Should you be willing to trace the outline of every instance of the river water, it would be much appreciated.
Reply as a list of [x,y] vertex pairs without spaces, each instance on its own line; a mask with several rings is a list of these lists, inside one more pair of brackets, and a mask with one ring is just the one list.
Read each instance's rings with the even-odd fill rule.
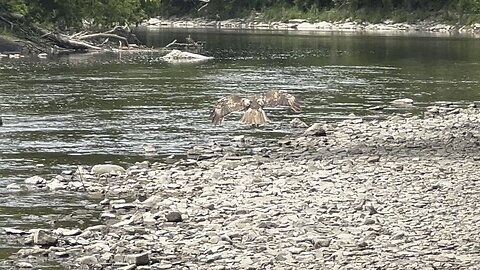
[[[438,102],[447,102],[462,107],[480,100],[480,40],[466,37],[436,37],[424,35],[378,35],[330,33],[193,30],[156,29],[139,31],[138,37],[151,47],[161,47],[176,39],[182,43],[189,34],[193,39],[204,42],[204,54],[215,57],[212,61],[195,64],[171,64],[160,61],[160,53],[126,54],[91,54],[62,56],[45,59],[0,59],[0,114],[4,123],[0,130],[0,227],[29,228],[49,228],[57,226],[81,227],[97,222],[98,213],[84,210],[85,206],[100,199],[93,196],[29,189],[16,192],[5,189],[8,184],[23,183],[25,178],[36,175],[48,178],[65,170],[74,170],[80,165],[88,167],[95,164],[107,162],[127,166],[142,160],[159,161],[172,154],[181,157],[192,145],[204,145],[215,140],[228,140],[233,136],[242,134],[255,137],[281,137],[292,133],[288,123],[297,116],[309,124],[320,121],[336,121],[358,115],[368,119],[382,118],[394,113],[421,114],[425,107]],[[222,128],[210,125],[209,114],[215,101],[228,94],[248,95],[261,93],[269,89],[283,89],[297,95],[304,101],[305,109],[300,113],[276,109],[267,112],[274,123],[265,128],[255,129],[239,125],[239,114],[228,117]],[[0,260],[7,257],[19,244],[9,242],[0,233]],[[399,98],[412,98],[415,102],[412,108],[392,108],[388,102]],[[156,154],[145,154],[144,145],[155,147]],[[83,216],[81,221],[68,219],[73,213]],[[385,106],[384,111],[369,110],[375,106]]]

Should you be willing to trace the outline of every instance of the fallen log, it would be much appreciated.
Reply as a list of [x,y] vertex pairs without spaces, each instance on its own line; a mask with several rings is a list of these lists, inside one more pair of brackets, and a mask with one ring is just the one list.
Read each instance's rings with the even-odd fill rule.
[[[13,35],[23,40],[25,44],[29,44],[25,48],[27,52],[38,53],[82,52],[109,50],[113,48],[119,49],[130,48],[130,44],[129,39],[133,40],[138,43],[138,39],[131,33],[129,26],[117,26],[107,31],[99,33],[90,33],[83,31],[69,35],[53,30],[48,30],[30,22],[20,15],[2,12],[0,15],[0,26],[5,25]],[[119,42],[113,42],[114,40]]]

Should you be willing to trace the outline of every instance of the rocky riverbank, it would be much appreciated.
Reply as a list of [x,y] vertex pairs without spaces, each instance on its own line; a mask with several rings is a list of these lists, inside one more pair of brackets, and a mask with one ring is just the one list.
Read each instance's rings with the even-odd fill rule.
[[322,21],[318,22],[312,22],[302,19],[296,19],[285,22],[265,22],[257,20],[237,19],[232,19],[220,21],[213,21],[200,18],[161,19],[157,18],[153,18],[144,22],[142,25],[151,28],[206,28],[247,30],[278,30],[301,31],[334,32],[398,33],[418,33],[420,32],[443,35],[458,35],[456,34],[468,35],[477,37],[480,36],[480,23],[475,23],[471,25],[452,25],[430,21],[422,21],[414,24],[406,23],[396,23],[392,21],[386,21],[382,23],[376,23],[360,22],[349,20],[333,22]]
[[[360,118],[331,123],[316,123],[302,135],[280,140],[259,141],[243,137],[191,149],[187,159],[150,164],[144,161],[126,169],[115,165],[97,165],[88,170],[66,171],[50,179],[36,177],[25,179],[25,185],[48,189],[103,194],[104,200],[85,208],[100,210],[101,224],[83,229],[75,228],[35,229],[28,232],[6,227],[1,232],[3,236],[24,239],[25,247],[3,264],[19,267],[34,267],[45,260],[58,262],[70,269],[376,269],[468,269],[480,265],[480,201],[478,197],[480,190],[480,109],[471,108],[430,107],[423,117],[392,116],[385,120],[364,121]],[[24,188],[14,184],[9,189]]]

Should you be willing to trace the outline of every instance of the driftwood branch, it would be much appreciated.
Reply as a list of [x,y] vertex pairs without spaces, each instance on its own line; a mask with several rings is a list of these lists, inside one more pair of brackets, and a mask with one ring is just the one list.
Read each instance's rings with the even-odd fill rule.
[[[130,45],[129,40],[133,40],[134,43],[139,41],[131,32],[129,26],[117,26],[107,31],[99,33],[90,33],[83,31],[69,35],[56,31],[47,30],[37,25],[27,21],[23,16],[16,14],[0,12],[0,26],[3,24],[11,29],[12,34],[24,40],[28,41],[28,51],[33,50],[37,52],[51,52],[55,51],[59,52],[68,51],[80,51],[80,52],[93,50],[96,51],[104,50],[113,46],[121,48],[125,46],[129,49]],[[114,40],[119,42],[114,44]]]
[[170,43],[165,46],[165,48],[168,48],[175,44],[176,44],[177,40],[176,39],[174,40]]
[[105,33],[95,33],[97,34],[82,35],[77,38],[77,39],[82,40],[94,39],[99,38],[103,38],[110,39],[110,38],[119,40],[123,42],[125,46],[127,46],[128,48],[129,44],[127,38],[115,34]]

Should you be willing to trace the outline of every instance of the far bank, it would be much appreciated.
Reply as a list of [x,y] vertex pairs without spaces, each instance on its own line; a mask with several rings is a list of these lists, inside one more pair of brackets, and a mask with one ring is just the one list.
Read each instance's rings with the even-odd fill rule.
[[360,22],[349,19],[342,21],[323,21],[311,22],[305,19],[293,19],[286,21],[272,21],[270,22],[257,20],[243,19],[211,20],[204,18],[191,18],[187,17],[179,18],[163,18],[159,17],[146,20],[140,25],[150,28],[184,28],[188,29],[203,28],[234,30],[269,30],[273,31],[278,30],[284,31],[321,32],[358,32],[386,34],[426,33],[427,34],[443,36],[452,36],[457,35],[475,37],[480,37],[480,23],[476,23],[469,25],[456,25],[436,22],[434,21],[421,21],[414,23],[396,23],[390,20],[379,23]]

